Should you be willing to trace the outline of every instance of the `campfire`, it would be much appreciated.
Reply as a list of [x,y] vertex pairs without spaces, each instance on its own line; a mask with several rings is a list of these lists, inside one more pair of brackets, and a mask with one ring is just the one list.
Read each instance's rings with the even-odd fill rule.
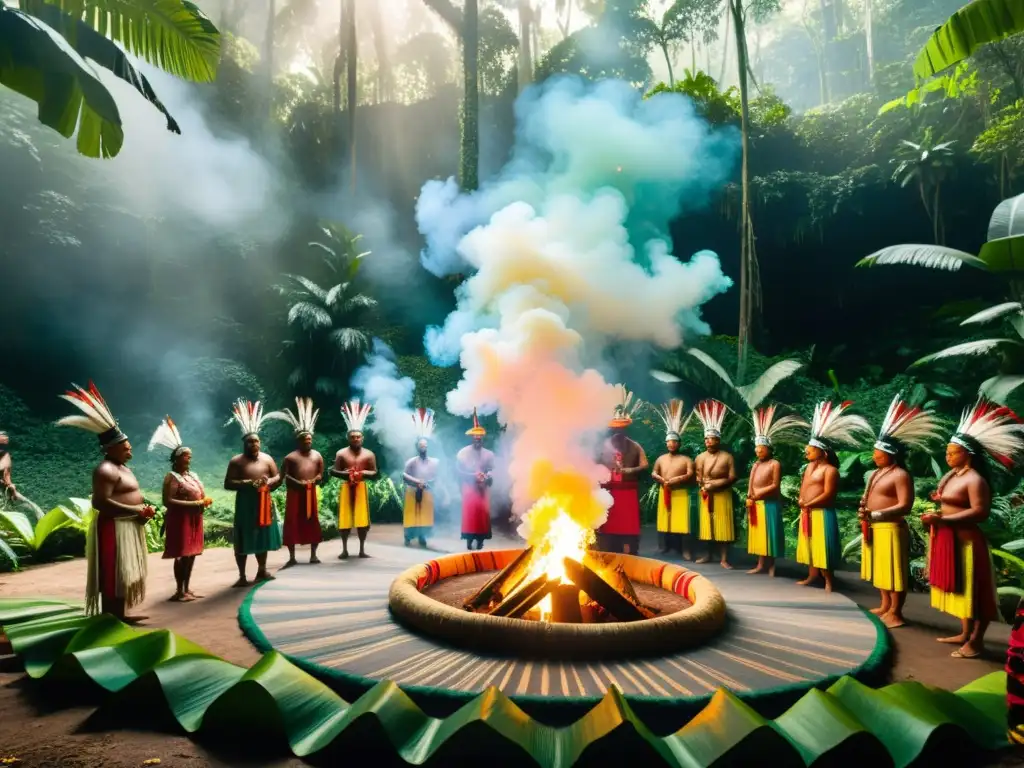
[[657,615],[657,611],[641,603],[626,573],[615,557],[588,549],[592,534],[563,513],[554,520],[542,542],[526,549],[462,604],[466,611],[494,616],[558,623],[601,623],[610,621],[629,622],[652,618]]

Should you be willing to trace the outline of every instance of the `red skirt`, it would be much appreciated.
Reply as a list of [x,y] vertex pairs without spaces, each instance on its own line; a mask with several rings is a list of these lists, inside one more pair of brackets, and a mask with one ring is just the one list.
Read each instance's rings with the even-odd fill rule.
[[[99,577],[99,585],[101,596],[108,598],[116,598],[116,586],[117,552],[115,526],[115,518],[100,515],[97,522],[97,543]],[[94,513],[99,515],[99,511]]]
[[491,533],[491,526],[489,496],[489,492],[487,488],[481,490],[476,483],[462,484],[462,519],[461,532],[463,536],[484,536],[489,537]]
[[204,530],[203,511],[197,507],[185,508],[178,507],[172,503],[168,508],[165,518],[165,548],[162,558],[167,559],[202,555],[204,547]]
[[639,536],[640,532],[640,513],[638,487],[636,483],[610,483],[602,486],[612,494],[612,505],[608,512],[608,519],[597,533],[611,535]]
[[307,489],[301,490],[288,488],[286,498],[286,506],[283,529],[283,542],[286,547],[307,544],[319,544],[322,540],[322,533],[318,513],[318,505],[316,488],[312,486]]

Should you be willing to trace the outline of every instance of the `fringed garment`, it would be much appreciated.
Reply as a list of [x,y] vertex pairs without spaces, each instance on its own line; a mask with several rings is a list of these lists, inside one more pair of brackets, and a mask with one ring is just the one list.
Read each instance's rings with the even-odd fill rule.
[[696,506],[693,501],[694,488],[681,488],[671,489],[662,485],[658,495],[657,520],[657,531],[661,533],[689,535],[696,531],[695,516]]
[[997,620],[999,616],[995,587],[994,571],[987,540],[976,523],[939,523],[931,526],[928,560],[932,607],[961,619]]
[[710,495],[700,491],[699,516],[699,540],[704,541],[710,541],[722,543],[730,543],[735,541],[734,508],[734,494],[732,489],[714,491]]
[[266,485],[258,489],[248,486],[244,486],[236,492],[234,522],[234,545],[236,554],[255,555],[280,549],[282,542],[281,527],[272,496]]
[[462,483],[461,489],[462,499],[461,522],[461,538],[465,540],[476,540],[490,539],[492,535],[491,528],[489,488],[485,486],[481,487],[477,482]]
[[406,543],[415,539],[425,539],[431,534],[434,521],[434,494],[428,489],[421,489],[407,485],[405,495],[403,511],[403,520],[404,536]]
[[835,570],[842,562],[842,552],[836,511],[830,508],[802,511],[799,520],[799,531],[797,549],[797,561],[810,567],[827,570]]
[[286,505],[283,529],[283,544],[288,547],[302,545],[319,544],[322,540],[322,531],[319,518],[319,507],[321,492],[320,486],[313,485],[299,489],[288,487],[286,497]]
[[777,499],[757,500],[752,506],[747,507],[748,519],[748,553],[752,555],[779,558],[783,557],[785,553],[785,534],[783,525],[781,504]]
[[862,527],[861,576],[863,580],[871,582],[875,588],[885,591],[903,592],[907,591],[910,578],[909,566],[910,538],[909,529],[905,520],[887,522],[874,522]]
[[342,482],[339,492],[339,519],[338,528],[343,531],[353,528],[361,529],[370,528],[370,516],[367,484],[362,480],[354,482],[347,480]]
[[86,615],[97,615],[100,611],[100,598],[124,600],[126,610],[138,605],[145,600],[148,569],[145,523],[141,518],[135,515],[114,518],[102,515],[93,509],[93,517],[87,533],[86,552],[87,560]]
[[205,490],[203,484],[194,473],[188,472],[183,475],[171,472],[177,485],[174,497],[168,505],[165,517],[165,546],[162,558],[167,559],[202,555],[204,547],[204,511],[203,507],[178,505],[174,501],[198,501],[205,498]]

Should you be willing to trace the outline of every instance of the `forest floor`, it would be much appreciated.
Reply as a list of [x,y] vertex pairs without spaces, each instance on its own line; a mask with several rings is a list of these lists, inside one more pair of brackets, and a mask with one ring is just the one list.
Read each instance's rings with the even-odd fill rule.
[[[0,760],[17,757],[17,766],[64,766],[71,768],[102,765],[111,768],[159,764],[163,768],[258,765],[276,768],[307,765],[297,758],[245,758],[227,751],[223,745],[205,745],[174,731],[149,732],[122,728],[95,714],[95,708],[76,703],[57,703],[21,674],[16,664],[0,670]],[[187,604],[166,601],[173,591],[172,563],[156,554],[150,556],[149,596],[136,612],[150,617],[144,626],[170,629],[237,665],[250,666],[261,657],[237,627],[237,611],[248,590],[230,588],[238,576],[231,549],[208,549],[196,562],[193,588],[206,598]],[[1004,665],[1009,626],[995,624],[988,633],[985,658],[974,660],[954,660],[949,657],[951,647],[934,642],[936,637],[958,631],[957,621],[930,608],[927,594],[910,594],[905,614],[910,624],[891,633],[895,649],[892,681],[912,679],[953,690]],[[81,601],[86,570],[84,560],[78,560],[34,567],[16,573],[0,574],[0,597],[45,597]],[[867,608],[876,605],[877,594],[852,571],[839,575],[839,590]],[[372,528],[366,549],[372,555],[373,543],[401,545],[401,526],[382,525]],[[452,536],[431,541],[433,549],[459,551],[465,546]],[[325,560],[336,557],[341,548],[339,539],[323,543],[320,555]],[[287,560],[286,549],[270,555],[269,565],[273,571]],[[490,547],[518,546],[517,541],[496,533]],[[781,579],[798,575],[798,566],[786,563],[779,567]],[[1008,754],[989,765],[1024,765],[1017,756]],[[654,532],[645,532],[642,554],[654,551]],[[733,559],[738,568],[747,564],[745,554]],[[299,548],[300,563],[308,557],[308,548]],[[256,564],[249,560],[250,578]]]

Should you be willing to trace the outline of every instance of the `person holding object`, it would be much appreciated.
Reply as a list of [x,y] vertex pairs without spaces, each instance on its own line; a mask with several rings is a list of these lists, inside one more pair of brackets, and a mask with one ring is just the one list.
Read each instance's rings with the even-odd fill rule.
[[640,538],[640,513],[638,487],[638,475],[649,467],[648,460],[640,444],[628,437],[627,431],[635,416],[645,404],[619,383],[617,388],[619,399],[608,426],[611,433],[604,443],[600,462],[610,470],[610,479],[602,486],[611,493],[612,501],[606,521],[597,531],[596,549],[607,552],[638,553]]
[[691,490],[695,474],[693,460],[680,452],[681,436],[689,422],[692,412],[684,418],[684,402],[675,398],[657,410],[666,428],[665,437],[667,452],[657,458],[650,477],[659,485],[657,513],[657,527],[659,542],[659,554],[666,554],[674,548],[687,560],[691,559],[691,537],[695,531],[692,522]]
[[142,603],[145,599],[148,564],[144,525],[155,516],[155,509],[145,502],[137,479],[127,464],[132,459],[132,447],[95,385],[90,381],[87,390],[77,385],[60,397],[75,406],[82,414],[61,418],[56,425],[79,428],[96,434],[104,457],[93,472],[91,501],[93,514],[87,535],[86,550],[87,561],[86,614],[108,613],[131,625],[147,620],[146,616],[127,617],[126,611]]
[[337,453],[331,475],[343,480],[339,495],[339,530],[344,548],[338,559],[349,558],[348,544],[351,528],[356,527],[359,542],[359,558],[367,558],[365,543],[370,524],[368,491],[365,480],[377,476],[376,458],[373,452],[363,447],[363,428],[373,406],[367,404],[361,404],[357,398],[342,406],[341,411],[348,429],[348,446]]
[[733,487],[737,479],[734,457],[721,449],[721,432],[727,409],[723,403],[713,400],[706,400],[696,404],[695,413],[703,427],[706,450],[697,457],[695,467],[699,495],[699,540],[708,542],[708,554],[696,561],[700,564],[709,562],[717,545],[720,557],[720,564],[723,568],[733,569],[728,560],[730,544],[735,541],[734,504]]

